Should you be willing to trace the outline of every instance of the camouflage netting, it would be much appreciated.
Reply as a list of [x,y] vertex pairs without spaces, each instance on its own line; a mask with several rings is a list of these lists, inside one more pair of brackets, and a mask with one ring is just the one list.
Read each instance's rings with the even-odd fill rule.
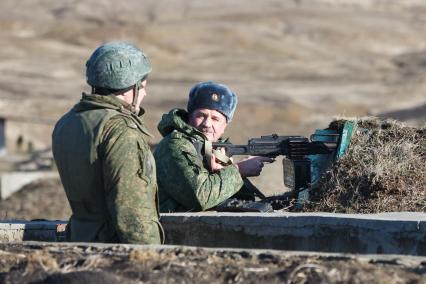
[[[426,212],[426,128],[413,128],[393,120],[380,120],[376,118],[362,118],[355,120],[357,127],[353,135],[348,152],[325,174],[320,183],[319,188],[314,191],[311,198],[311,203],[304,208],[309,211],[321,211],[351,213],[371,213],[397,211],[411,211]],[[330,128],[336,128],[348,119],[340,119],[330,123]]]

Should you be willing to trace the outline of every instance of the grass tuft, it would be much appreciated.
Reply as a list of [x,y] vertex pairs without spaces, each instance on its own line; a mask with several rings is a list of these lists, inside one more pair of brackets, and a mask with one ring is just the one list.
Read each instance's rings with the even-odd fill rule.
[[400,211],[409,211],[426,212],[426,128],[416,128],[407,126],[395,120],[382,120],[370,117],[356,119],[337,119],[330,124],[330,128],[334,128],[348,120],[354,121],[357,126],[347,153],[322,177],[318,187],[312,193],[311,203],[307,204],[305,210],[310,211],[320,211],[350,213],[370,213]]

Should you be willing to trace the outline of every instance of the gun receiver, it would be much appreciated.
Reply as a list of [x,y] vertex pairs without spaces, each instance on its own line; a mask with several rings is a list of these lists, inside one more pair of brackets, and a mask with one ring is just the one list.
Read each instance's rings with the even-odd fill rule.
[[303,158],[304,156],[318,154],[331,154],[337,149],[337,142],[330,142],[310,141],[308,138],[300,136],[280,136],[276,134],[262,136],[259,138],[253,138],[249,140],[247,145],[236,145],[229,143],[218,143],[220,142],[212,143],[214,148],[224,148],[227,156],[240,155],[248,155],[259,156],[276,157],[280,155],[286,156],[291,159]]
[[247,145],[234,145],[230,143],[212,143],[213,148],[224,148],[227,156],[241,155],[265,156],[274,158],[280,155],[284,156],[283,162],[284,184],[293,190],[294,196],[299,200],[306,199],[302,195],[310,188],[316,173],[312,174],[311,164],[312,166],[311,155],[326,154],[323,156],[334,156],[338,145],[339,134],[331,134],[331,141],[314,141],[302,136],[280,136],[276,134],[265,136],[258,138],[253,138],[248,141]]

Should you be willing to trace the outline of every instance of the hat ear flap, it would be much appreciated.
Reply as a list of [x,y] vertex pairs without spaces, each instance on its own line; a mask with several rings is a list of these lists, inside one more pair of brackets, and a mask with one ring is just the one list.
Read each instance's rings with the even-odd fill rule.
[[228,123],[232,120],[234,113],[235,112],[238,101],[238,99],[235,93],[231,92],[229,106],[229,112],[227,114],[227,119]]
[[203,85],[203,83],[201,82],[193,86],[189,92],[189,96],[188,103],[186,107],[186,108],[189,113],[194,112],[196,103],[198,92]]
[[189,94],[189,100],[193,100],[195,97],[198,90],[199,85],[198,84],[194,86],[193,86],[190,91]]

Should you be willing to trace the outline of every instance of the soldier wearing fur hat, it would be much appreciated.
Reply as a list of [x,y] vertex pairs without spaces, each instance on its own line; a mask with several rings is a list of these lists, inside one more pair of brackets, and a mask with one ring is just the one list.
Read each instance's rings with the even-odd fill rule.
[[160,212],[169,212],[200,211],[211,209],[236,194],[242,193],[245,177],[258,176],[262,169],[264,162],[271,162],[272,159],[264,157],[250,157],[238,163],[233,163],[227,166],[222,164],[214,154],[208,155],[199,151],[197,145],[213,142],[222,141],[222,136],[227,126],[232,120],[237,104],[237,97],[227,86],[210,81],[196,84],[190,91],[187,107],[187,111],[180,109],[172,109],[168,114],[164,114],[158,126],[159,131],[164,137],[157,146],[154,155],[156,161],[160,200]]
[[133,45],[121,42],[106,43],[96,49],[86,64],[86,74],[87,82],[92,88],[91,94],[83,94],[81,100],[56,123],[52,136],[52,145],[54,158],[68,199],[72,210],[72,215],[67,226],[67,237],[69,241],[88,242],[157,244],[161,243],[162,231],[159,221],[159,214],[155,162],[145,138],[150,135],[143,122],[142,118],[144,111],[140,106],[146,92],[147,77],[151,70],[151,65],[142,51]]

